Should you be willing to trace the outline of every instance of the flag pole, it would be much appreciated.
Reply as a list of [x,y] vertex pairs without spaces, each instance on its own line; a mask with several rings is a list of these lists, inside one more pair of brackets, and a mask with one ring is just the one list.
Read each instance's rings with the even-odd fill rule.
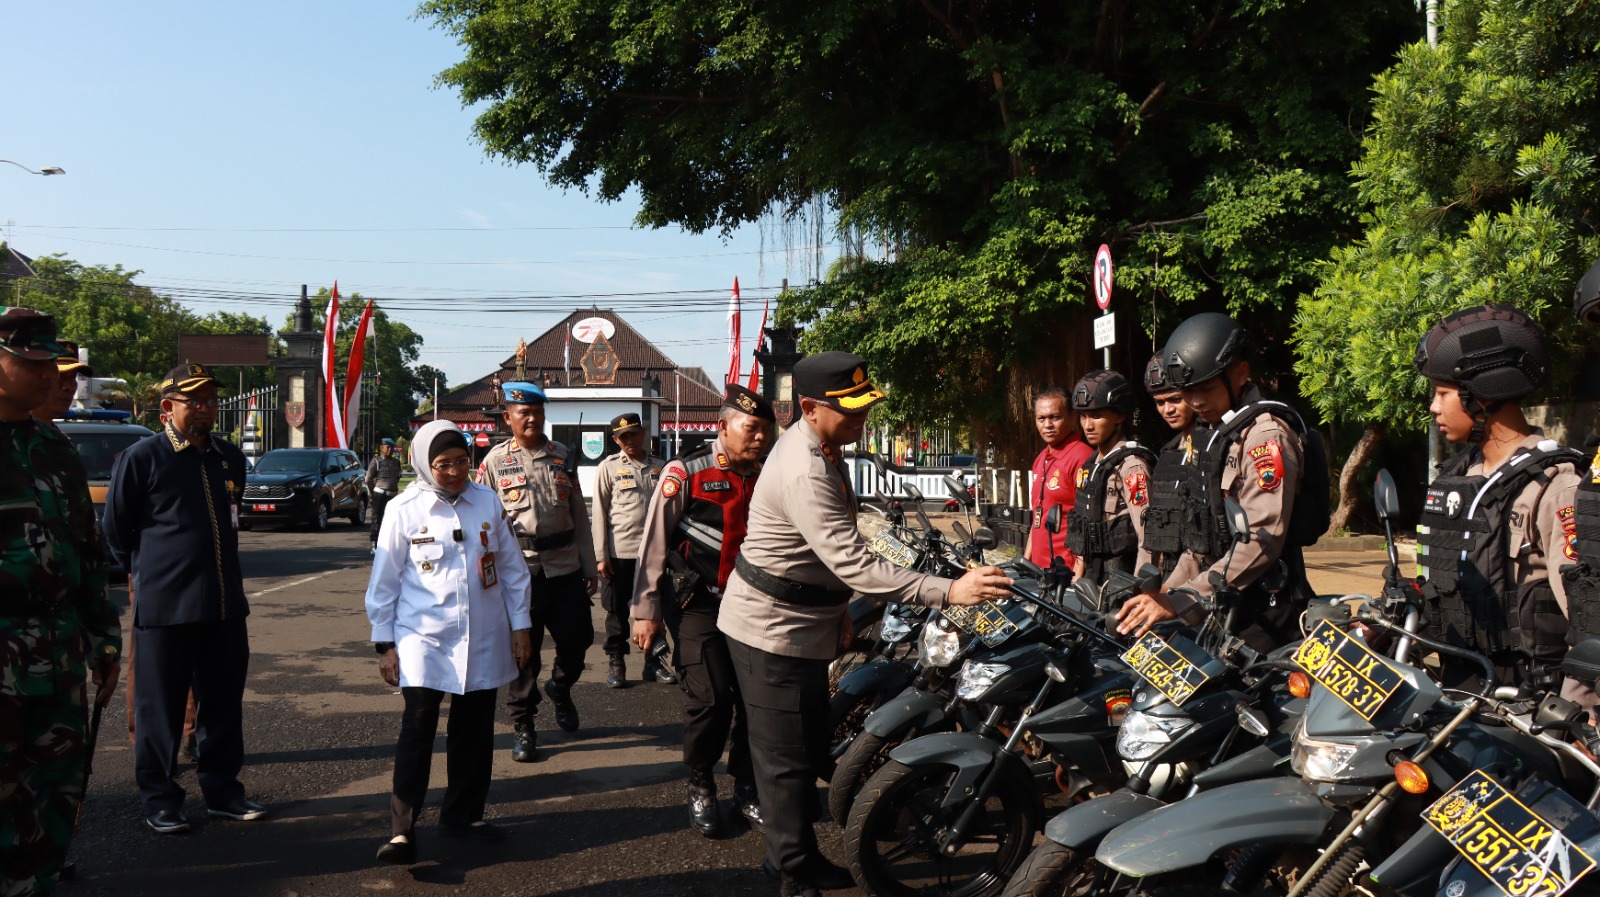
[[433,380],[433,420],[437,420],[439,415],[438,400],[438,380],[436,376]]
[[674,436],[674,450],[673,455],[674,459],[679,458],[681,451],[681,436],[682,432],[681,413],[681,373],[675,370],[675,394],[674,425],[675,429]]

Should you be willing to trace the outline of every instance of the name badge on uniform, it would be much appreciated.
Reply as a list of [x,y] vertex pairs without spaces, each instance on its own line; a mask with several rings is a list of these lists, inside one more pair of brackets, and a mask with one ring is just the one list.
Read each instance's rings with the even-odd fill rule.
[[[480,557],[479,564],[480,577],[483,587],[487,589],[496,585],[498,580],[495,564],[495,552],[485,550]],[[488,524],[484,523],[484,530],[480,531],[480,540],[485,549],[487,549],[489,542]]]
[[731,483],[724,481],[710,481],[701,485],[702,490],[707,492],[726,491],[731,491]]
[[632,479],[620,479],[615,482],[615,488],[620,489],[636,489],[637,487],[636,481]]

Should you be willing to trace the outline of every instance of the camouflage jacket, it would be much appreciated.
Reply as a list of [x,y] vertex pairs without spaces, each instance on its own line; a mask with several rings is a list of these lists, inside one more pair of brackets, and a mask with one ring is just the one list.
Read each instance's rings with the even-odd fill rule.
[[49,425],[29,419],[26,423],[0,422],[0,695],[42,695],[83,682],[89,657],[115,656],[122,644],[118,612],[108,598],[104,551],[88,489],[86,473],[69,440]]

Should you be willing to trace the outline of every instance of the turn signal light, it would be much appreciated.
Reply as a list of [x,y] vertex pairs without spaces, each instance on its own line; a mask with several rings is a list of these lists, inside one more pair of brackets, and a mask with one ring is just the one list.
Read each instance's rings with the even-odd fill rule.
[[1291,695],[1297,698],[1308,698],[1311,692],[1311,681],[1305,673],[1297,671],[1290,673],[1288,680],[1288,688]]
[[1396,781],[1400,788],[1407,793],[1419,795],[1427,792],[1429,788],[1428,776],[1422,767],[1410,760],[1402,760],[1394,766],[1394,773]]

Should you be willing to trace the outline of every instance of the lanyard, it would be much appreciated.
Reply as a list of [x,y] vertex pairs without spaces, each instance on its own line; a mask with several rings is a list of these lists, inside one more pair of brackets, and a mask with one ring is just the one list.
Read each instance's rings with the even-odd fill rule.
[[1049,475],[1054,469],[1057,462],[1064,456],[1063,452],[1051,458],[1046,467],[1039,476],[1038,481],[1035,509],[1042,511],[1045,486]]

